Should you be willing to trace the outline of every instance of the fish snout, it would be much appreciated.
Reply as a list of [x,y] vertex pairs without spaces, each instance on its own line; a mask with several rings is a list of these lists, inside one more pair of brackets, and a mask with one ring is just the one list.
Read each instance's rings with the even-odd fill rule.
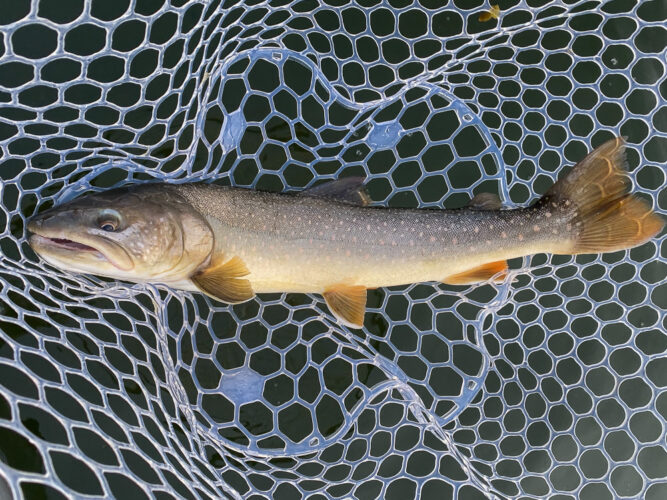
[[72,220],[70,212],[58,212],[51,209],[31,218],[27,224],[27,230],[32,233],[41,234],[45,232],[49,232],[58,231],[72,226]]
[[32,233],[39,233],[45,230],[45,224],[50,220],[54,218],[57,214],[46,212],[34,217],[28,221],[27,226],[27,230]]
[[41,217],[37,217],[39,218],[33,218],[32,220],[28,221],[27,227],[27,231],[30,233],[39,233],[43,226],[44,222],[43,218]]

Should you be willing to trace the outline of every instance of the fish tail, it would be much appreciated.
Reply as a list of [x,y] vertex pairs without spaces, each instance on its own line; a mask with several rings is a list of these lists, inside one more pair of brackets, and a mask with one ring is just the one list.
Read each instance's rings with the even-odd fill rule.
[[545,209],[556,208],[563,210],[566,215],[567,234],[570,235],[568,248],[555,252],[564,254],[599,253],[626,249],[642,244],[660,232],[665,224],[663,218],[654,212],[649,204],[638,197],[630,193],[631,183],[626,173],[625,142],[620,136],[601,145],[579,162],[567,176],[556,183],[539,202]]

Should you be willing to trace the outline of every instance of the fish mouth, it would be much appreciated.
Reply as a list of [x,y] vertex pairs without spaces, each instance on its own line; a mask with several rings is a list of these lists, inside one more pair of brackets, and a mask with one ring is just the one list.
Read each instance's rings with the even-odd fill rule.
[[45,243],[51,246],[57,247],[68,250],[84,252],[94,252],[104,256],[104,255],[95,248],[91,246],[72,240],[64,238],[52,238],[41,236],[35,234],[31,236],[31,240],[34,238],[38,238],[42,240],[41,243]]
[[124,249],[115,243],[102,238],[95,242],[98,246],[93,246],[89,244],[63,237],[62,235],[52,236],[41,235],[35,232],[29,232],[28,241],[31,247],[43,258],[48,261],[54,260],[78,261],[82,264],[94,265],[95,262],[99,263],[106,262],[123,271],[130,271],[134,266],[132,260]]

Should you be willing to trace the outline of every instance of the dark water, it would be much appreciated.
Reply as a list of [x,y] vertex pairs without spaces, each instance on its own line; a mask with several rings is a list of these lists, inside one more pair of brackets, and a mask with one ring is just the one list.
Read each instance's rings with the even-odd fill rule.
[[[189,156],[178,152],[196,143],[191,111],[168,94],[179,75],[157,74],[144,86],[129,82],[104,88],[126,73],[138,78],[157,73],[158,63],[170,69],[177,64],[176,48],[160,61],[150,49],[138,54],[127,68],[114,59],[92,60],[84,73],[95,85],[79,82],[85,69],[79,61],[105,40],[93,23],[72,31],[63,42],[65,50],[78,56],[37,63],[56,44],[52,31],[37,23],[10,36],[14,52],[28,59],[0,70],[0,82],[6,89],[19,88],[37,72],[46,82],[71,82],[62,97],[49,85],[33,86],[18,93],[18,104],[0,107],[0,135],[11,132],[11,121],[31,121],[24,131],[47,142],[43,152],[34,156],[34,139],[14,140],[2,162],[4,220],[14,237],[0,240],[4,258],[17,262],[27,250],[16,245],[24,230],[24,217],[47,208],[34,193],[47,196],[118,157],[125,162],[90,178],[92,187],[109,187],[121,181],[158,178],[191,163],[191,175],[215,170],[220,182],[278,191],[303,188],[314,176],[369,175],[368,190],[377,202],[393,206],[463,206],[475,192],[501,192],[507,185],[508,202],[525,204],[547,190],[564,160],[556,151],[568,133],[578,138],[563,146],[565,160],[571,164],[585,155],[588,144],[615,132],[642,146],[643,159],[632,149],[627,158],[639,188],[654,192],[664,184],[665,141],[644,141],[655,129],[665,133],[664,113],[655,113],[650,125],[645,118],[666,98],[660,34],[635,38],[642,57],[621,41],[633,20],[622,16],[603,25],[607,46],[590,31],[601,25],[597,16],[581,16],[569,26],[581,33],[571,43],[569,31],[547,25],[541,49],[521,50],[514,58],[488,52],[477,63],[451,69],[440,82],[453,94],[442,106],[476,97],[469,109],[491,133],[491,142],[474,126],[464,127],[462,113],[436,112],[439,99],[418,88],[366,120],[363,111],[339,104],[324,106],[330,91],[305,64],[257,64],[248,75],[249,91],[241,81],[249,66],[243,58],[229,68],[227,82],[212,74],[210,87],[219,86],[218,102],[207,103],[202,140]],[[538,415],[549,405],[548,428],[527,430],[527,441],[538,443],[540,433],[571,430],[583,446],[594,446],[601,431],[595,419],[572,417],[594,412],[612,427],[628,418],[627,408],[641,408],[653,394],[633,378],[618,385],[617,377],[638,372],[645,355],[661,353],[666,323],[657,315],[667,307],[664,287],[646,288],[665,279],[665,271],[650,245],[631,250],[628,263],[618,253],[601,257],[608,268],[583,255],[574,260],[582,275],[571,275],[569,258],[536,257],[528,263],[538,269],[533,289],[519,287],[509,306],[485,324],[484,350],[499,358],[485,385],[525,364],[544,379],[524,382],[540,388],[523,402],[526,412]],[[55,384],[67,382],[74,392],[55,389],[45,394],[49,404],[69,419],[88,420],[77,399],[102,404],[98,388],[123,389],[140,406],[147,399],[141,388],[119,378],[127,369],[128,355],[148,360],[144,345],[156,346],[156,335],[146,327],[135,334],[129,320],[145,321],[144,312],[128,303],[120,314],[106,314],[104,327],[82,307],[41,319],[34,304],[45,299],[12,294],[11,304],[0,301],[1,329],[15,344],[37,347],[36,331],[44,336],[46,353],[23,355],[19,361],[32,373]],[[196,358],[224,344],[214,355],[224,369],[236,369],[249,360],[250,369],[269,378],[282,366],[296,369],[306,362],[305,349],[292,348],[284,360],[268,352],[247,352],[269,341],[277,350],[292,345],[298,335],[286,325],[269,330],[284,321],[284,307],[270,305],[271,298],[232,307],[233,313],[211,312],[213,332],[194,328],[193,311],[184,318],[184,306],[175,299],[166,304],[166,321],[172,331],[193,330],[169,341],[171,355],[193,369],[178,372],[189,401],[196,400],[197,386],[215,387],[221,375]],[[465,320],[473,321],[495,294],[489,285],[475,292],[472,305],[434,315],[420,300],[433,289],[426,285],[412,290],[409,301],[381,290],[369,292],[368,343],[390,360],[421,345],[421,351],[396,361],[404,372],[420,377],[421,355],[434,362],[451,360],[461,373],[477,376],[482,363],[479,350],[459,345],[450,352],[443,340],[475,339]],[[34,405],[20,405],[17,417],[0,394],[0,419],[19,418],[31,433],[48,442],[65,444],[60,421]],[[126,22],[109,38],[112,49],[128,53],[146,42],[161,43],[175,30],[168,18],[147,33],[141,23]],[[16,470],[43,472],[42,456],[18,434],[2,426],[2,459]],[[124,348],[105,352],[109,365],[87,361],[91,379],[62,379],[53,362],[76,371],[81,359],[100,354],[99,342],[119,341]],[[4,385],[10,392],[37,399],[35,383],[20,370],[2,363]],[[386,145],[368,146],[380,124],[398,122],[406,133],[397,140],[395,153]],[[88,493],[97,493],[97,479],[61,456],[52,458],[55,466],[81,474],[62,478],[64,482],[77,480]],[[57,23],[77,18],[78,1],[57,8],[53,2],[41,2],[38,14]],[[290,399],[302,386],[276,377],[264,397],[275,405]],[[333,68],[350,43],[339,36],[321,65],[324,80],[337,81]],[[97,462],[113,461],[95,436],[76,435],[76,445]],[[465,381],[454,372],[444,372],[434,389],[442,394],[459,394]],[[264,431],[261,405],[238,416],[252,434]],[[550,450],[563,460],[576,456],[577,443],[563,435]],[[635,434],[659,427],[647,411],[629,420]],[[4,6],[2,25],[21,18],[26,12],[27,1]],[[595,406],[588,392],[571,387],[582,377],[593,394],[605,394],[617,387],[618,395]],[[384,379],[383,371],[373,367],[359,373],[356,381],[370,387]],[[333,387],[350,385],[344,363],[326,372]],[[100,413],[94,422],[110,436],[121,438],[125,431]],[[92,8],[98,19],[115,19],[115,6],[93,1]],[[309,359],[325,359],[336,351],[325,341],[310,348]],[[505,406],[519,405],[522,392],[506,383],[502,396]],[[147,388],[165,376],[160,361],[151,360],[155,373],[144,373]],[[372,17],[373,32],[391,31],[392,17]],[[334,433],[342,422],[334,406],[322,432]],[[530,29],[503,45],[518,48],[530,45]],[[230,427],[222,437],[247,445],[248,436]],[[360,79],[364,68],[352,65],[343,77],[346,83]],[[276,93],[271,101],[259,94],[283,83],[293,92]],[[314,304],[308,297],[290,295],[285,299],[291,307]],[[314,321],[299,332],[302,340],[322,333]],[[610,480],[613,485],[631,484],[635,476],[620,472]],[[225,127],[238,109],[245,120],[243,129]],[[342,90],[359,102],[377,99],[380,95]],[[363,62],[373,58],[373,44],[361,45],[357,53]],[[539,269],[549,263],[563,267],[552,276],[540,277]],[[433,410],[443,416],[454,404],[446,396]],[[434,29],[458,33],[454,20],[434,24]],[[287,118],[300,117],[296,124],[279,117],[267,118],[267,107],[277,109]],[[523,429],[522,415],[508,415],[506,426]],[[487,75],[483,64],[496,57],[507,59]],[[485,88],[480,78],[491,79],[488,92],[468,93],[465,87]],[[0,342],[0,358],[13,359],[11,345]],[[327,121],[346,124],[348,130],[319,129]],[[482,404],[486,415],[495,415],[495,398]],[[8,183],[29,166],[32,171],[21,176],[20,190]],[[432,300],[436,310],[450,307],[445,296]],[[414,49],[418,57],[431,57],[426,43]],[[623,2],[610,2],[608,12],[625,12]],[[36,489],[48,494],[47,487],[26,483],[24,495]],[[468,32],[483,32],[487,26],[472,20]],[[405,37],[420,28],[417,21],[404,25]],[[450,144],[426,144],[457,132]],[[116,306],[99,298],[99,310],[110,312]],[[520,444],[503,450],[506,455],[521,455]],[[209,316],[208,306],[196,298],[200,315]],[[151,15],[152,2],[138,2],[138,8]],[[621,436],[608,449],[628,448]],[[221,137],[236,130],[226,151]],[[284,432],[299,436],[299,420]],[[105,127],[100,144],[93,138],[97,127]],[[85,334],[74,332],[82,325],[70,317],[85,319]],[[82,117],[85,124],[55,126]],[[494,140],[502,155],[495,157],[489,150]],[[235,318],[245,322],[236,340]],[[129,176],[127,166],[133,164],[144,168]],[[473,69],[480,73],[475,84],[467,78]],[[181,130],[179,137],[168,141],[169,130]],[[393,445],[404,448],[409,438],[400,438]],[[132,491],[128,485],[119,485],[115,493]],[[388,49],[399,58],[402,44]],[[643,329],[632,346],[633,328]],[[354,17],[344,27],[356,33]],[[17,322],[17,310],[32,312]],[[12,92],[2,91],[1,99],[8,103]],[[175,406],[169,395],[162,394],[165,404]],[[448,58],[457,48],[453,46],[441,55]],[[542,327],[533,325],[543,310]],[[502,113],[488,111],[501,102]],[[432,394],[420,393],[428,406]],[[133,415],[117,410],[131,423]],[[44,121],[31,110],[42,109]],[[55,152],[69,150],[64,160]],[[307,105],[295,96],[307,95]],[[657,199],[665,207],[664,191]],[[600,320],[606,324],[594,335]],[[108,105],[97,105],[103,95]],[[642,19],[652,16],[646,7]]]

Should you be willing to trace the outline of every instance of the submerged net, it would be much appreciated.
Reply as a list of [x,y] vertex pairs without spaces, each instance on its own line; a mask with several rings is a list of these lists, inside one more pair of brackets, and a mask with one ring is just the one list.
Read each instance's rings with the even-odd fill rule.
[[498,192],[508,207],[529,204],[590,149],[617,134],[627,136],[629,169],[635,187],[662,214],[667,210],[665,163],[667,159],[666,19],[664,3],[653,1],[512,1],[501,3],[500,19],[479,20],[491,6],[480,1],[402,0],[317,1],[11,0],[0,9],[0,231],[0,497],[237,498],[505,498],[667,498],[665,471],[667,257],[664,234],[637,249],[598,256],[537,256],[512,262],[511,277],[502,284],[468,288],[421,284],[371,291],[364,330],[352,331],[338,325],[318,295],[266,294],[230,308],[198,294],[69,274],[40,262],[25,242],[25,222],[31,215],[78,194],[132,182],[210,181],[276,191],[301,189],[326,179],[363,174],[375,204],[408,207],[458,207],[480,192]]

